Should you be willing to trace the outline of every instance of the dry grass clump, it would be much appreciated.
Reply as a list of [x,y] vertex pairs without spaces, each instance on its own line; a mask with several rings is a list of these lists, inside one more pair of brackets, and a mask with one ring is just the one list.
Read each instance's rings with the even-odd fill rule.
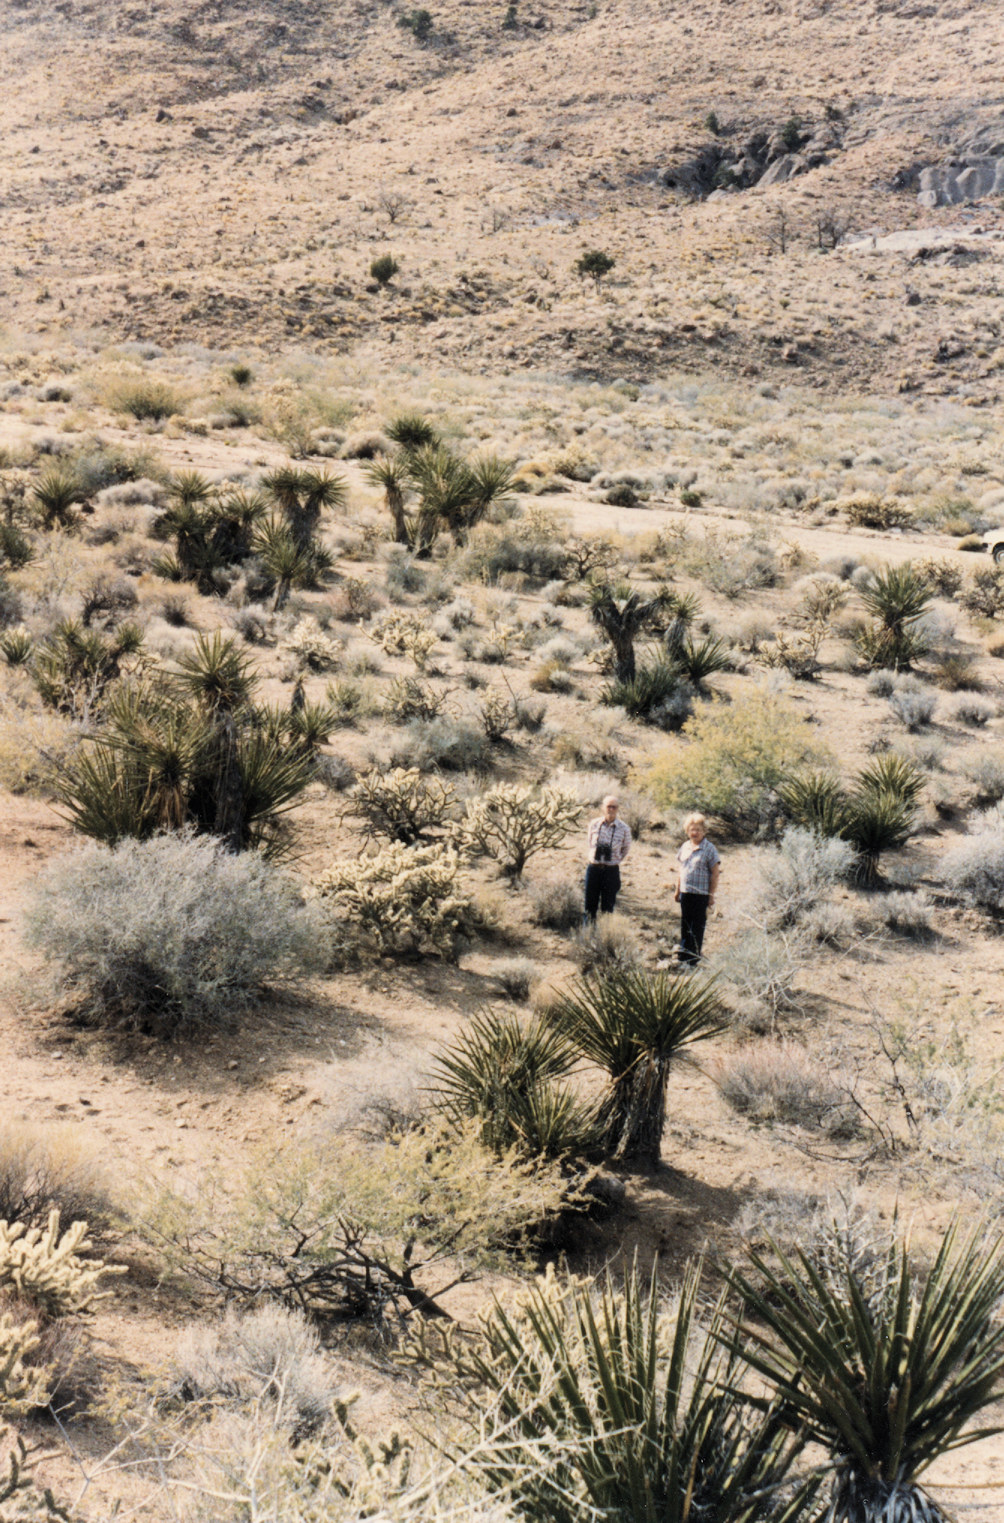
[[782,1122],[845,1135],[849,1119],[849,1109],[846,1093],[833,1083],[828,1071],[814,1059],[806,1048],[790,1042],[762,1041],[744,1046],[718,1061],[715,1071],[715,1079],[724,1098],[734,1110],[756,1122]]
[[608,915],[600,914],[593,923],[579,926],[572,940],[571,952],[582,973],[622,969],[632,970],[641,966],[644,953],[639,933],[627,917],[616,912]]
[[583,914],[583,889],[581,884],[555,879],[529,885],[529,896],[532,908],[532,918],[537,925],[564,932],[580,926]]
[[85,1220],[102,1227],[111,1221],[115,1211],[115,1196],[107,1166],[96,1145],[78,1124],[37,1123],[11,1120],[0,1126],[0,1219],[43,1227],[54,1209],[67,1221]]

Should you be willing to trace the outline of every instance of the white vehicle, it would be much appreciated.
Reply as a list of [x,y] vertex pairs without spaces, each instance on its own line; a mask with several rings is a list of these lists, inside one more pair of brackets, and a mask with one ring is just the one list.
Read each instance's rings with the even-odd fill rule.
[[1004,562],[1004,527],[997,527],[983,534],[982,538],[984,544],[997,564]]

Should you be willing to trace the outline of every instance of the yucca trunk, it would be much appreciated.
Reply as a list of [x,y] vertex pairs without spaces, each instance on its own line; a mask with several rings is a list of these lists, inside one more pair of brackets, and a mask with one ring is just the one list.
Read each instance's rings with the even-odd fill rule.
[[616,1078],[604,1108],[603,1117],[610,1153],[615,1161],[637,1161],[655,1169],[660,1162],[662,1137],[665,1125],[667,1084],[669,1075],[669,1065],[656,1059],[643,1056],[626,1072]]
[[394,526],[394,539],[397,544],[408,545],[410,541],[408,521],[406,516],[403,493],[399,487],[387,485],[385,489],[385,504],[392,518]]
[[891,1482],[872,1476],[863,1476],[858,1470],[844,1469],[837,1475],[824,1523],[953,1523],[953,1519],[914,1482],[899,1476]]

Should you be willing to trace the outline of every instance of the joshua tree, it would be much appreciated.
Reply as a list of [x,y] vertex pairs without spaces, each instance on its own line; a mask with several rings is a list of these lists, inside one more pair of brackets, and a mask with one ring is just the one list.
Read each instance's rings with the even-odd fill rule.
[[393,521],[395,542],[405,545],[411,544],[411,528],[405,508],[405,499],[409,478],[406,457],[402,455],[380,456],[364,468],[366,476],[373,484],[382,488],[384,492],[385,505]]
[[615,653],[615,677],[618,682],[632,682],[636,674],[635,640],[659,605],[659,599],[644,600],[638,592],[615,589],[607,584],[596,588],[592,594],[590,612],[593,620],[610,640]]

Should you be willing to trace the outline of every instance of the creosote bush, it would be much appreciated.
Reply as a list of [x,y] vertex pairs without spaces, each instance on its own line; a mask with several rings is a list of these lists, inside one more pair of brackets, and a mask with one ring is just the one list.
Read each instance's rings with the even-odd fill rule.
[[669,808],[694,808],[715,816],[747,835],[767,831],[780,811],[777,798],[780,785],[798,767],[818,763],[824,756],[809,727],[794,708],[761,687],[728,703],[714,702],[702,706],[683,726],[682,739],[658,754],[645,772],[646,785],[658,803]]
[[232,855],[213,839],[184,833],[159,835],[147,841],[124,840],[112,848],[93,842],[49,864],[36,888],[27,912],[28,943],[43,953],[81,1017],[96,1024],[129,1026],[169,1036],[190,1034],[207,1026],[224,1026],[267,987],[296,982],[317,963],[318,914],[304,905],[290,880],[257,854]]

